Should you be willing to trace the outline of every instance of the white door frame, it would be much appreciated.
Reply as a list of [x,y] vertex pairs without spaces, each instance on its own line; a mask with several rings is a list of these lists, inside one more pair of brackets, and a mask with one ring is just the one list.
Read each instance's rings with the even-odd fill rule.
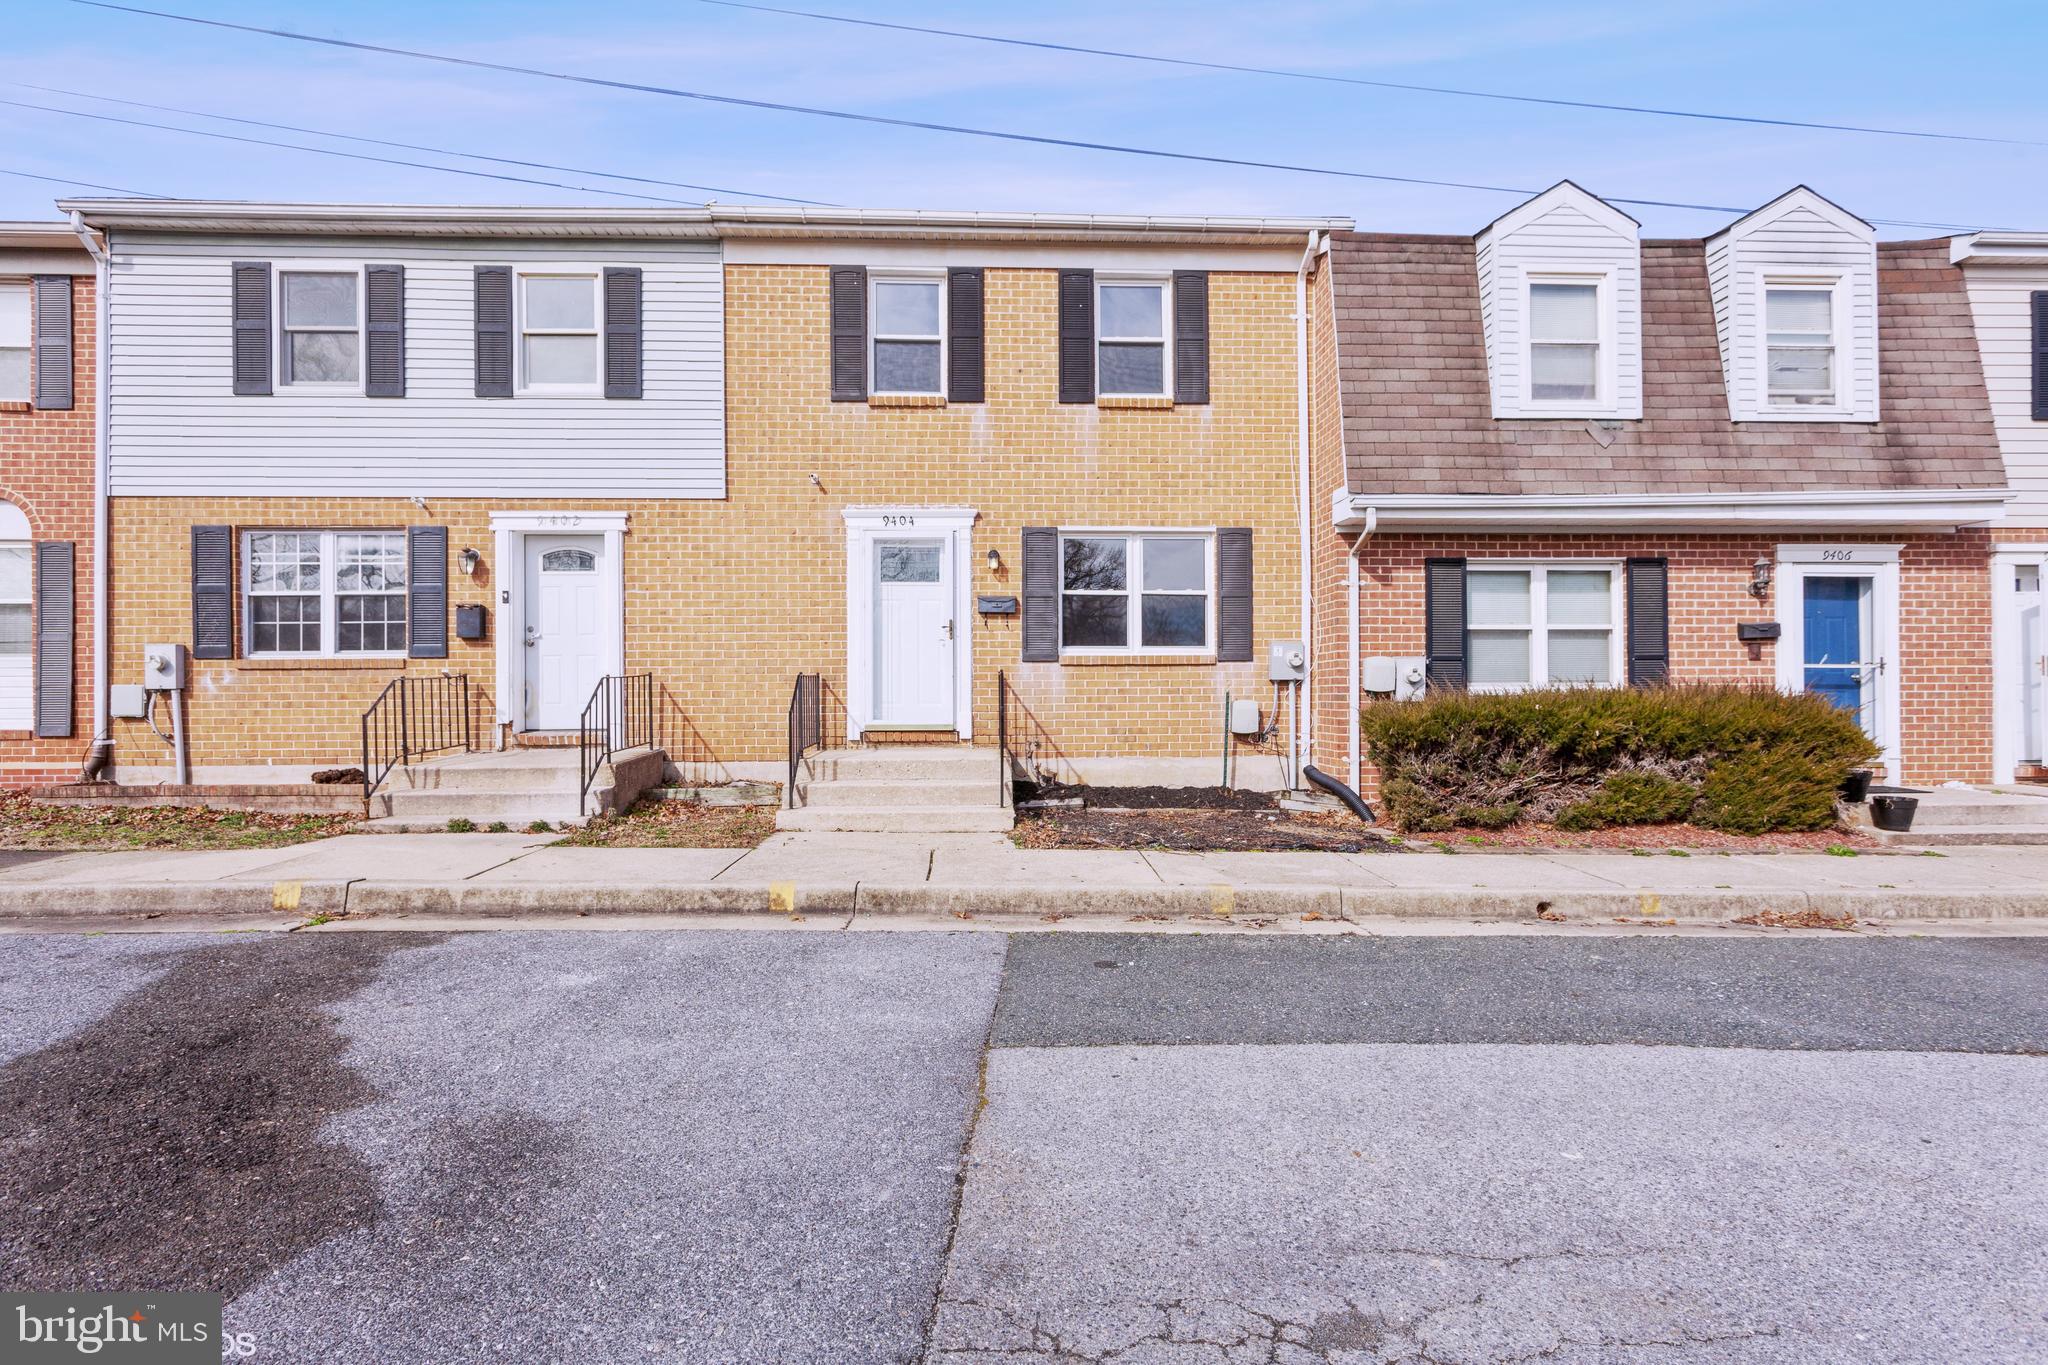
[[954,592],[954,730],[960,739],[971,739],[973,718],[972,670],[973,664],[972,529],[978,513],[970,507],[864,506],[841,509],[847,528],[846,592],[847,596],[847,737],[857,739],[874,724],[874,630],[875,542],[912,538],[944,541],[948,553]]
[[1804,582],[1807,577],[1870,576],[1873,581],[1872,621],[1875,638],[1869,644],[1884,665],[1877,681],[1879,737],[1887,784],[1900,784],[1902,771],[1899,737],[1902,731],[1900,709],[1902,661],[1900,657],[1899,544],[1780,544],[1777,554],[1777,588],[1781,634],[1776,653],[1776,679],[1781,689],[1794,692],[1804,691]]
[[[2018,646],[2018,599],[2014,586],[2015,568],[2029,563],[2043,566],[2044,592],[2048,592],[2048,545],[2006,545],[1994,547],[1992,558],[1994,746],[1994,781],[2014,781],[2021,755],[2023,693],[2008,668]],[[2048,716],[2043,716],[2044,733],[2048,733]]]
[[527,729],[524,706],[526,601],[526,536],[592,535],[603,537],[603,553],[600,567],[602,599],[612,604],[607,673],[624,673],[623,537],[628,528],[629,513],[607,511],[522,511],[492,513],[497,608],[495,628],[496,694],[497,722],[524,733]]

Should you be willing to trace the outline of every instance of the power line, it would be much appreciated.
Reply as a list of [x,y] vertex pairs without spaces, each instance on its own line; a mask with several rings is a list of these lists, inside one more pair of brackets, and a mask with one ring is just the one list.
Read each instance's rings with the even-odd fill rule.
[[182,108],[22,82],[8,82],[18,88],[133,107],[277,130],[530,168],[591,175],[637,183],[733,195],[752,200],[771,200],[801,205],[832,207],[819,201],[668,180],[461,151]]
[[0,168],[0,174],[57,184],[109,191],[117,194],[142,198],[161,198],[165,196],[146,192],[68,178],[45,175],[8,168]]
[[557,182],[528,177],[442,166],[412,161],[197,129],[0,98],[0,105],[79,118],[236,142],[446,173],[627,198],[668,205],[702,207],[698,202],[664,198],[621,190]]
[[[1037,145],[1054,146],[1171,160],[1378,182],[1479,191],[1528,197],[1540,192],[1536,189],[1328,168],[1217,155],[1155,149],[900,118],[725,95],[569,73],[236,23],[95,0],[70,0],[80,5],[341,48],[648,94],[882,126],[899,127]],[[1636,198],[1608,197],[1607,202],[1631,206],[1742,214],[1749,208]],[[1870,220],[1890,226],[1945,230],[1971,230],[1975,226],[1888,219]]]
[[1912,138],[2025,146],[2048,146],[2047,141],[1939,132],[1618,104],[1398,82],[1315,72],[1199,60],[923,26],[728,0],[699,0],[710,5],[864,27],[1187,68],[1460,97],[1664,117]]

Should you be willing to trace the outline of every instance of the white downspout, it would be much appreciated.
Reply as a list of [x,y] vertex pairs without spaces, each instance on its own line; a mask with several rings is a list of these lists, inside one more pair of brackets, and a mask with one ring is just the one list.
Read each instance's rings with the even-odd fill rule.
[[1310,264],[1318,252],[1323,233],[1310,231],[1298,269],[1296,308],[1298,331],[1297,345],[1299,553],[1300,625],[1307,679],[1296,687],[1296,699],[1292,765],[1294,787],[1305,786],[1300,775],[1308,748],[1308,734],[1312,713],[1309,696],[1314,654],[1312,636],[1312,571],[1310,521],[1310,469],[1311,459],[1309,370],[1308,361],[1311,336],[1306,277]]
[[1377,508],[1367,506],[1363,528],[1347,556],[1347,592],[1350,644],[1348,654],[1348,782],[1355,793],[1359,788],[1362,774],[1360,709],[1362,704],[1362,679],[1360,655],[1360,635],[1361,627],[1359,601],[1360,581],[1359,558],[1377,526]]
[[110,571],[109,368],[110,262],[107,250],[84,223],[81,211],[71,212],[71,226],[95,264],[94,529],[92,612],[94,650],[92,739],[87,752],[84,773],[98,775],[111,766],[110,683],[109,595]]

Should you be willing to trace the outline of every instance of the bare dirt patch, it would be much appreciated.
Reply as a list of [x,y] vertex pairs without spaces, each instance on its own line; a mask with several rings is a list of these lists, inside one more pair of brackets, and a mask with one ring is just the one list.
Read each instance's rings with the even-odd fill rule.
[[1052,783],[1019,789],[1019,800],[1059,801],[1081,799],[1090,810],[1213,810],[1266,811],[1278,808],[1272,792],[1213,787],[1103,786]]
[[81,851],[152,849],[223,849],[281,847],[349,833],[359,821],[354,815],[289,815],[182,807],[72,806],[36,802],[21,796],[0,796],[0,848]]
[[754,848],[774,832],[774,808],[755,806],[718,806],[676,801],[643,801],[626,815],[595,820],[559,842],[559,846],[667,848]]
[[1098,811],[1084,810],[1019,811],[1013,841],[1025,848],[1108,849],[1186,851],[1292,851],[1381,852],[1396,847],[1387,837],[1360,824],[1354,817],[1304,813],[1212,810]]

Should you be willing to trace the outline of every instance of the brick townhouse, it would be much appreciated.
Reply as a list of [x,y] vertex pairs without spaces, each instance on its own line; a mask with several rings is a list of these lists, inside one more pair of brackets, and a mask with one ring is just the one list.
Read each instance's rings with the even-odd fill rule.
[[76,232],[64,223],[0,223],[0,790],[71,778],[78,774],[92,733],[92,585],[95,501],[95,300],[93,263]]
[[[1432,684],[1486,688],[1688,680],[1746,681],[1822,691],[1854,712],[1882,749],[1893,781],[1986,780],[1994,776],[1993,535],[2008,483],[1972,326],[1972,301],[2010,359],[2020,349],[2015,283],[2002,274],[1969,288],[1947,241],[1878,243],[1871,226],[1806,188],[1795,189],[1703,240],[1643,240],[1633,218],[1565,182],[1468,237],[1336,232],[1313,274],[1312,518],[1317,762],[1373,785],[1360,753],[1354,708]],[[2037,594],[2042,535],[2034,533],[2028,583]],[[2017,424],[2019,399],[2010,393],[2000,409]]]
[[[603,677],[652,675],[668,752],[688,777],[782,777],[797,676],[818,676],[832,742],[930,741],[982,746],[991,790],[999,710],[1021,760],[1067,776],[1211,781],[1227,748],[1244,782],[1279,783],[1290,745],[1267,669],[1270,644],[1304,638],[1304,268],[1322,234],[1345,221],[755,210],[436,209],[101,200],[65,204],[106,235],[113,265],[108,457],[116,561],[110,678],[136,684],[148,642],[192,645],[187,727],[197,781],[302,781],[310,770],[359,762],[364,718],[395,676],[466,678],[479,748],[571,738]],[[125,782],[165,776],[167,747],[141,722],[116,721],[117,771]],[[1226,739],[1225,698],[1257,700],[1260,724]]]

